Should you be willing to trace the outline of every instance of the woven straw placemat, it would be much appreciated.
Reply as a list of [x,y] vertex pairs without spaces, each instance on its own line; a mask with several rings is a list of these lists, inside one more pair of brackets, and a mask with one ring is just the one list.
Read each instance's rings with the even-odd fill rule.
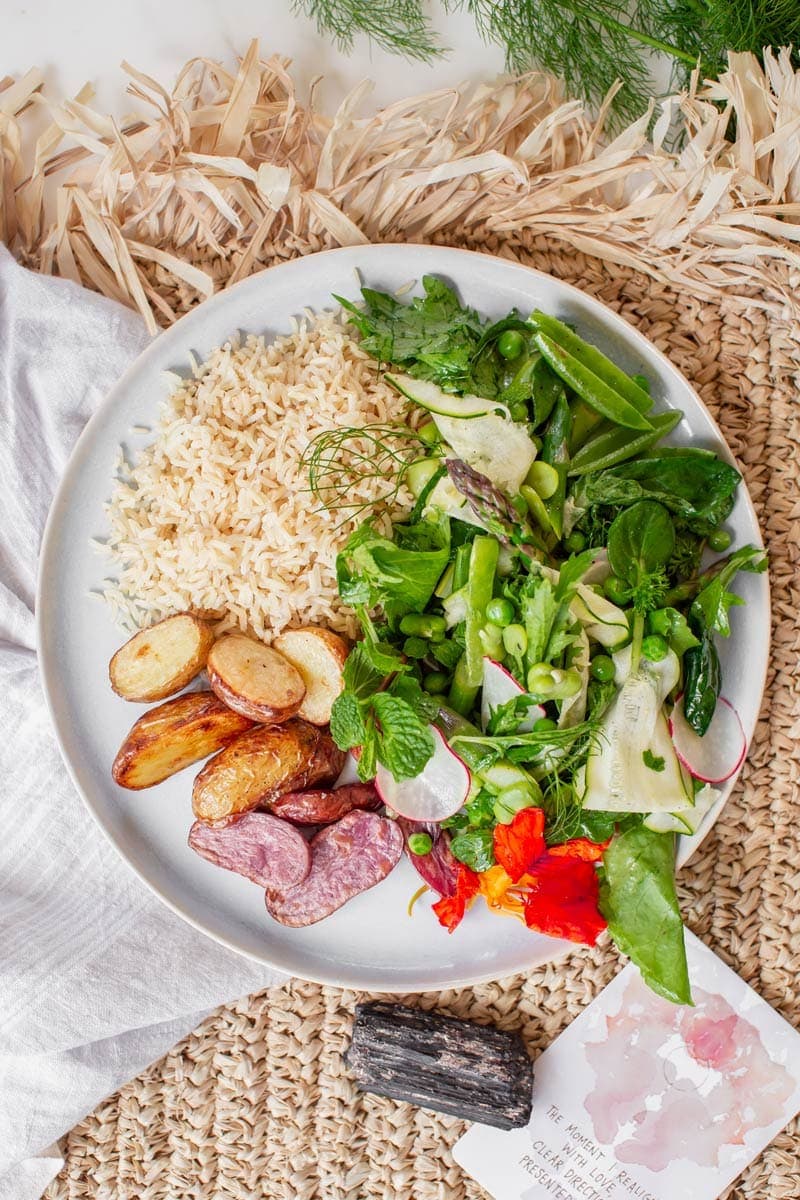
[[[28,176],[16,119],[38,81],[34,72],[0,111],[0,234],[28,264],[66,274],[137,305],[151,321],[169,321],[213,287],[299,253],[358,240],[436,240],[514,258],[576,284],[624,315],[672,359],[714,412],[745,474],[770,554],[773,643],[763,711],[744,770],[721,819],[680,877],[681,904],[689,926],[787,1019],[800,1022],[800,872],[798,634],[800,515],[800,442],[796,396],[800,350],[790,299],[798,260],[774,205],[784,200],[783,221],[796,220],[800,209],[800,150],[790,124],[800,118],[800,89],[787,64],[772,63],[769,81],[742,55],[713,95],[736,110],[736,144],[727,144],[718,108],[692,94],[681,101],[692,149],[680,157],[646,147],[646,120],[605,150],[597,128],[573,105],[561,104],[554,82],[537,77],[485,90],[460,109],[451,93],[396,107],[365,125],[345,106],[334,126],[296,104],[284,63],[260,64],[252,46],[236,78],[212,64],[201,64],[202,85],[187,67],[172,98],[158,93],[163,136],[156,144],[145,121],[134,121],[122,134],[96,119],[79,147],[55,155],[60,130],[78,128],[86,110],[63,106]],[[167,1056],[98,1107],[63,1140],[65,1167],[46,1193],[50,1200],[167,1200],[264,1197],[270,1200],[478,1200],[484,1193],[455,1166],[449,1149],[465,1128],[463,1122],[356,1092],[342,1063],[357,994],[297,981],[222,1008]],[[547,1044],[609,983],[620,963],[607,941],[548,966],[499,982],[411,998],[412,1003],[521,1030],[534,1053]],[[796,1122],[749,1168],[730,1194],[739,1200],[796,1200],[800,1195],[800,1148]],[[76,165],[75,179],[62,191],[57,224],[48,230],[41,205],[43,174]],[[207,201],[180,191],[188,171],[202,183]],[[149,204],[145,178],[163,188],[164,205]],[[103,171],[84,161],[103,136]],[[137,75],[137,95],[157,86]],[[258,179],[251,165],[272,164]],[[148,177],[143,162],[160,163]]]
[[[315,1200],[474,1200],[485,1195],[454,1163],[448,1150],[467,1126],[458,1120],[356,1092],[343,1063],[357,993],[296,981],[223,1008],[157,1064],[105,1102],[64,1140],[65,1168],[47,1192],[49,1200],[97,1200],[108,1196],[160,1200],[189,1196]],[[764,315],[695,299],[625,270],[520,237],[500,244],[479,234],[449,238],[451,243],[511,256],[579,285],[621,313],[665,351],[696,387],[716,416],[743,468],[770,552],[773,595],[773,646],[765,700],[754,742],[736,791],[703,847],[681,874],[681,902],[690,927],[788,1019],[800,1020],[800,919],[797,902],[800,856],[796,742],[800,712],[797,690],[800,512],[798,412],[793,378],[800,369],[800,350],[789,326]],[[533,1051],[543,1048],[613,978],[620,961],[606,944],[534,971],[490,984],[409,998],[425,1007],[521,1030]],[[800,1196],[800,1153],[797,1122],[778,1137],[731,1193],[738,1200],[787,1200]]]

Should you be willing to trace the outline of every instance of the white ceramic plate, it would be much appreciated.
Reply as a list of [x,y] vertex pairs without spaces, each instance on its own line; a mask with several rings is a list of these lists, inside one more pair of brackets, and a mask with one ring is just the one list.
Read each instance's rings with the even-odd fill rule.
[[[130,456],[152,436],[132,434],[132,426],[152,426],[168,386],[162,372],[186,368],[190,351],[202,358],[238,330],[277,334],[288,330],[290,318],[304,309],[330,307],[332,293],[358,298],[357,270],[370,286],[390,291],[432,272],[456,284],[463,300],[493,319],[515,306],[524,313],[537,306],[568,321],[631,372],[641,371],[651,379],[657,408],[678,407],[686,414],[671,441],[711,447],[730,459],[717,426],[688,383],[646,339],[601,304],[553,278],[495,258],[454,249],[408,245],[379,245],[322,252],[267,270],[203,304],[162,335],[134,363],[87,426],[74,451],[52,507],[42,547],[38,601],[39,648],[45,692],[65,761],[87,806],[119,852],[164,902],[196,927],[236,951],[307,979],[380,991],[425,990],[501,977],[563,955],[569,944],[528,932],[519,922],[490,915],[479,903],[453,936],[440,929],[424,897],[409,919],[405,908],[420,880],[405,861],[381,885],[357,898],[319,925],[301,930],[283,928],[267,917],[260,888],[197,857],[187,846],[193,767],[145,793],[128,793],[111,782],[110,765],[129,726],[143,710],[112,695],[106,664],[123,639],[106,607],[88,593],[99,588],[109,566],[88,541],[107,532],[103,506],[111,492],[118,446],[123,445]],[[768,655],[769,601],[766,576],[744,575],[738,586],[748,605],[732,611],[733,637],[721,647],[725,693],[739,710],[749,740],[759,711]],[[761,541],[752,505],[743,485],[729,524],[737,544]],[[681,858],[685,862],[699,837],[683,843]]]

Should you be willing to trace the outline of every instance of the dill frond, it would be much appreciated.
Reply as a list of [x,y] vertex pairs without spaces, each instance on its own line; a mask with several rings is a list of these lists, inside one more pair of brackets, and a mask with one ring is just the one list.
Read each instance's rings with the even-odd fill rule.
[[[409,467],[422,443],[418,434],[408,427],[374,423],[359,427],[344,427],[322,432],[309,443],[300,461],[300,466],[308,472],[309,489],[321,508],[331,511],[342,511],[347,519],[371,508],[390,508],[397,499],[404,484]],[[368,481],[385,481],[386,487],[370,500],[354,498],[354,491]]]
[[295,12],[303,12],[314,21],[320,31],[332,35],[343,52],[352,52],[355,35],[362,34],[384,49],[418,61],[430,62],[442,54],[443,50],[436,42],[429,22],[423,10],[421,0],[293,0],[292,6]]

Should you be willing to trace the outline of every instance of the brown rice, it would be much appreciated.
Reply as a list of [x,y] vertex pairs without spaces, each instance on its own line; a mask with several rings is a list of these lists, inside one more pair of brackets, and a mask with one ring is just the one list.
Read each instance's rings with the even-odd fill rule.
[[[107,507],[111,533],[106,547],[118,569],[118,579],[107,581],[104,594],[127,629],[148,624],[166,614],[184,609],[219,614],[224,628],[239,627],[267,640],[289,625],[322,624],[353,636],[354,618],[337,600],[335,555],[358,520],[321,509],[309,491],[308,475],[300,460],[311,439],[325,429],[405,420],[401,399],[379,376],[375,364],[348,333],[339,314],[312,314],[270,344],[255,335],[223,344],[186,380],[179,381],[163,407],[155,440],[127,467],[123,462],[118,483]],[[354,502],[370,502],[386,492],[386,478],[358,481],[351,494]]]

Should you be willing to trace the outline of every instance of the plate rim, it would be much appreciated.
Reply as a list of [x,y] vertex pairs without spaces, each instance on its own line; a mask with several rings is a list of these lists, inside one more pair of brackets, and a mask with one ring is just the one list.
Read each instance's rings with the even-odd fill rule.
[[[77,769],[66,751],[55,695],[56,671],[42,651],[48,603],[46,588],[50,561],[55,552],[58,525],[96,425],[101,423],[117,396],[148,365],[151,358],[163,349],[165,339],[185,342],[184,334],[211,306],[223,310],[232,294],[259,290],[275,272],[287,273],[306,261],[375,253],[396,255],[411,249],[442,257],[443,265],[429,269],[447,274],[446,260],[488,259],[525,276],[550,280],[594,310],[599,320],[614,326],[625,336],[645,344],[649,354],[656,356],[662,369],[687,389],[713,428],[720,445],[720,457],[741,470],[715,418],[688,379],[654,343],[634,325],[595,296],[547,272],[501,256],[463,248],[420,242],[381,242],[322,250],[270,266],[220,291],[185,314],[172,325],[154,336],[107,392],[78,435],[52,497],[39,547],[35,600],[35,636],[41,687],[61,758],[81,801],[118,856],[158,900],[194,929],[234,953],[256,963],[314,983],[367,990],[379,994],[421,993],[445,988],[470,986],[511,976],[493,970],[415,980],[412,973],[394,988],[376,987],[364,975],[345,967],[339,970],[312,969],[300,972],[295,964],[286,965],[279,947],[256,954],[223,933],[210,929],[188,909],[169,896],[128,857],[78,777]],[[765,695],[771,648],[771,593],[769,572],[763,574],[767,618],[760,632],[763,667],[758,689],[759,701],[752,727],[747,732],[747,750],[740,769],[724,786],[722,798],[711,808],[694,837],[680,839],[675,872],[682,870],[709,833],[723,811],[747,761]],[[552,953],[533,955],[529,963],[511,974],[523,973],[581,950],[556,939]],[[742,471],[742,496],[760,547],[764,548],[760,523]]]

